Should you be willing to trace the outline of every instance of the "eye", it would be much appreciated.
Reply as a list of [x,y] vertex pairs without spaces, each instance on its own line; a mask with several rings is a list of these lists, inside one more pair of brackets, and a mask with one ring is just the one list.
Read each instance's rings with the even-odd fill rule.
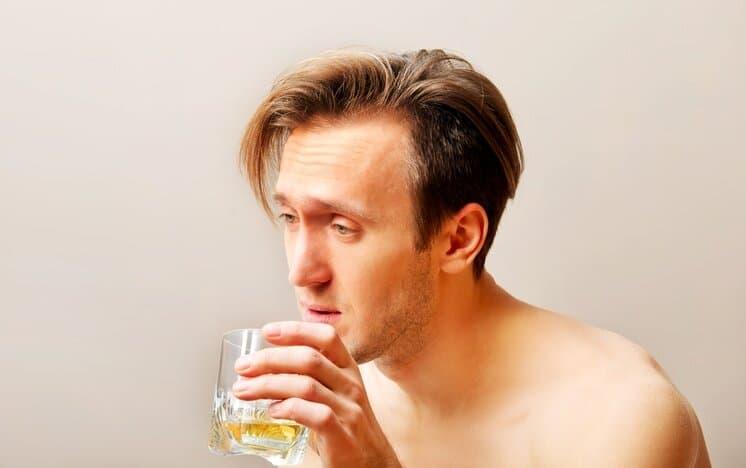
[[332,224],[333,227],[339,234],[344,235],[349,235],[354,233],[355,232],[351,229],[347,227],[340,224]]
[[296,217],[293,215],[285,213],[283,213],[278,216],[278,219],[282,222],[290,224],[294,223],[296,221]]

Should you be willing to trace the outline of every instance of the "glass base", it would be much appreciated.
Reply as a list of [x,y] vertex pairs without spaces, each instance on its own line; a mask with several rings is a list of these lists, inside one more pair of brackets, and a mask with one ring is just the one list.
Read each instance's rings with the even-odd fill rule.
[[212,453],[223,456],[240,455],[255,455],[264,458],[276,466],[298,465],[304,457],[309,435],[309,429],[291,420],[277,419],[271,418],[267,413],[267,407],[275,400],[256,400],[242,403],[239,408],[234,401],[230,407],[222,402],[216,402],[216,407],[213,412],[208,447]]

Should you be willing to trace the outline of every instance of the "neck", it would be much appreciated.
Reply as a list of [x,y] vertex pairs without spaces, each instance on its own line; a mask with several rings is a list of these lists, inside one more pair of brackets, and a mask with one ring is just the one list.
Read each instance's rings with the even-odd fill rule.
[[383,356],[375,360],[374,379],[406,403],[407,410],[413,412],[409,416],[418,421],[431,417],[445,417],[464,409],[464,404],[479,407],[478,398],[493,392],[486,391],[486,385],[494,385],[494,381],[488,378],[486,364],[495,361],[497,330],[504,329],[503,324],[513,317],[518,302],[496,284],[491,276],[485,271],[478,281],[474,281],[470,274],[462,276],[441,278],[438,285],[433,318],[425,328],[418,331],[421,344],[418,351],[405,357]]

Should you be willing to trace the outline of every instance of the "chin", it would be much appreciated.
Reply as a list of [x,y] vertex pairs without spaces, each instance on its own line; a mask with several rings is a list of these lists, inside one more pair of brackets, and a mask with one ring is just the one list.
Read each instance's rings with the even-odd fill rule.
[[366,348],[354,345],[348,346],[348,350],[353,359],[358,365],[362,365],[379,357],[380,353],[375,350],[367,349]]

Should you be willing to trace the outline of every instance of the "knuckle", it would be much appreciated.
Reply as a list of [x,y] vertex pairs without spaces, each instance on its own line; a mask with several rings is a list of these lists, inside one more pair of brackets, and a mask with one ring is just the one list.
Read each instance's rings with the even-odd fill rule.
[[304,354],[303,360],[303,364],[307,371],[313,371],[318,370],[321,366],[322,362],[321,355],[316,351],[310,348],[307,348]]
[[360,384],[354,384],[350,386],[349,393],[351,399],[356,403],[360,403],[364,400],[365,392]]
[[365,418],[365,415],[361,407],[355,405],[350,411],[349,422],[354,430],[361,427]]
[[298,398],[290,398],[285,401],[285,402],[283,406],[287,415],[291,417],[295,416],[297,413]]
[[307,399],[311,400],[318,395],[318,387],[316,383],[313,379],[308,378],[303,381],[301,388],[301,392],[303,396]]
[[329,406],[324,405],[320,411],[319,418],[321,425],[327,427],[334,423],[335,414]]

